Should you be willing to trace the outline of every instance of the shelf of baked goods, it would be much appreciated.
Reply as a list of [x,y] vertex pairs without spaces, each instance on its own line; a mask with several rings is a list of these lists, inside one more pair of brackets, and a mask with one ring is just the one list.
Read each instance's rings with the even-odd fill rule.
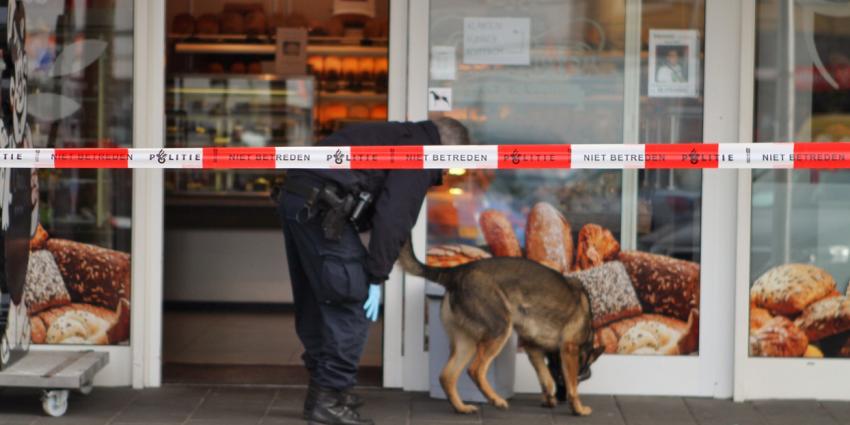
[[342,100],[365,101],[380,101],[385,102],[388,97],[387,93],[384,93],[372,91],[357,91],[342,90],[334,92],[324,91],[319,92],[318,97],[325,100],[337,100],[344,101]]
[[[173,34],[168,37],[174,43],[175,53],[186,54],[257,55],[273,56],[276,52],[274,37],[267,36],[251,37],[243,35],[200,35],[190,36]],[[370,56],[375,57],[386,56],[388,52],[388,44],[386,39],[366,40],[329,37],[309,37],[306,51],[308,55],[343,56],[352,56],[359,57]]]

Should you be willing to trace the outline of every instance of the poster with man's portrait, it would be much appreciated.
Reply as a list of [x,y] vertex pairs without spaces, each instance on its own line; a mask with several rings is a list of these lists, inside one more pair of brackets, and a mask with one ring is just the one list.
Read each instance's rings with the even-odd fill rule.
[[654,30],[650,30],[649,54],[648,91],[649,97],[698,97],[699,59],[696,54],[699,50],[697,30]]

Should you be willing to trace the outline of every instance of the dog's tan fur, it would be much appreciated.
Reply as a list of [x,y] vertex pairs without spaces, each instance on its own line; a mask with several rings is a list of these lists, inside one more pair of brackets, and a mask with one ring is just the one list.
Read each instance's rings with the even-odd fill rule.
[[477,407],[462,403],[456,388],[457,381],[465,366],[469,363],[468,373],[480,390],[492,404],[500,408],[508,408],[508,403],[493,390],[486,377],[488,369],[511,335],[512,330],[516,331],[538,376],[543,394],[543,404],[552,408],[557,404],[554,381],[545,362],[545,352],[559,352],[571,407],[575,415],[590,415],[591,409],[581,403],[578,394],[579,376],[589,372],[589,367],[603,351],[603,347],[593,347],[593,334],[588,296],[580,282],[530,260],[513,257],[499,257],[481,260],[450,268],[434,268],[421,263],[416,257],[408,241],[402,251],[400,261],[406,271],[444,285],[447,293],[441,307],[441,318],[451,342],[451,355],[440,376],[440,382],[452,405],[459,413],[474,413]]

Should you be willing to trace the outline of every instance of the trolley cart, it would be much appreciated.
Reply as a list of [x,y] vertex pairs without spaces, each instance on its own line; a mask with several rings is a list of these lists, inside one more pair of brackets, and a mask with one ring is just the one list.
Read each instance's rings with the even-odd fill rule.
[[108,353],[88,350],[86,351],[30,351],[19,360],[0,373],[0,387],[33,388],[42,388],[42,405],[45,413],[54,417],[63,416],[67,410],[69,391],[76,390],[85,395],[91,394],[94,375],[108,364]]

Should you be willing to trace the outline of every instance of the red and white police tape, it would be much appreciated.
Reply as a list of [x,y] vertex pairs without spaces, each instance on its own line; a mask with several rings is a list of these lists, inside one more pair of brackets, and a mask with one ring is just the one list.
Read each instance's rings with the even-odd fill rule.
[[828,142],[824,143],[692,144],[595,144],[436,146],[401,146],[198,148],[136,149],[118,148],[0,149],[0,168],[114,168],[177,169],[438,169],[457,168],[480,169],[579,169],[731,168],[787,169],[796,168],[841,169],[850,168],[850,143]]

